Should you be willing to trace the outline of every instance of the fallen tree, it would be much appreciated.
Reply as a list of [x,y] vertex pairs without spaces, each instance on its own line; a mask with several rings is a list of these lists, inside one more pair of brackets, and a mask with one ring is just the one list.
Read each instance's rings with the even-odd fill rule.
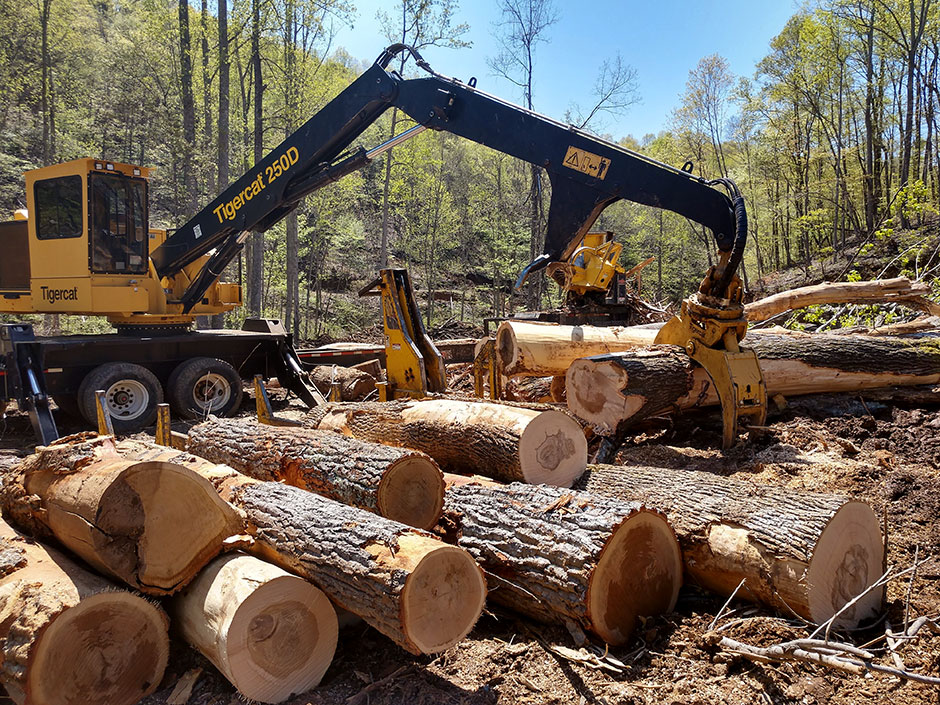
[[303,693],[317,685],[331,663],[336,647],[338,630],[336,613],[325,594],[308,582],[277,567],[251,556],[236,553],[218,557],[204,569],[188,587],[173,599],[170,608],[174,623],[185,639],[211,661],[245,698],[266,703],[279,703],[296,693]]
[[132,705],[155,690],[162,679],[168,656],[167,618],[158,607],[77,565],[64,555],[18,533],[0,521],[0,682],[17,705],[60,705],[66,703],[107,703],[111,705]]
[[[787,336],[761,335],[747,338],[746,344],[757,354],[768,395],[794,395],[853,391],[899,386],[934,384],[940,381],[940,338],[934,337],[909,339],[862,336]],[[658,346],[646,349],[602,355],[577,360],[570,367],[566,377],[567,404],[570,411],[589,424],[601,435],[616,435],[643,418],[663,412],[718,404],[718,398],[709,376],[689,358],[684,349],[674,346]]]
[[311,380],[324,397],[329,398],[333,384],[340,384],[340,397],[342,401],[354,401],[361,400],[375,390],[376,378],[365,370],[335,365],[322,365],[311,368],[309,375]]
[[587,446],[583,432],[577,421],[561,411],[543,411],[500,404],[442,399],[429,400],[329,405],[312,410],[303,421],[309,427],[335,431],[358,438],[422,451],[433,457],[447,471],[463,474],[482,474],[502,480],[569,486],[583,471],[586,464]]
[[[727,597],[742,583],[736,596],[775,607],[787,615],[796,614],[820,625],[882,576],[884,552],[879,521],[869,505],[840,496],[792,490],[720,477],[704,472],[659,468],[592,465],[577,484],[578,489],[626,502],[639,502],[664,512],[679,537],[688,580]],[[884,589],[874,590],[840,615],[835,626],[853,627],[879,614],[884,598]]]
[[120,451],[141,460],[181,463],[211,482],[220,496],[239,510],[251,539],[249,552],[313,582],[338,606],[358,616],[411,653],[435,653],[447,650],[467,635],[481,613],[487,591],[481,571],[467,551],[445,544],[426,532],[326,498],[310,492],[276,482],[259,481],[193,455],[129,439],[118,445]]
[[627,642],[639,618],[667,612],[674,607],[682,580],[681,558],[675,535],[662,515],[635,502],[624,502],[553,487],[516,483],[506,486],[451,483],[446,496],[444,526],[445,536],[474,556],[486,570],[492,600],[541,621],[562,622],[576,635],[579,629],[589,630],[611,645]]
[[4,514],[36,536],[52,537],[97,569],[151,595],[171,594],[182,587],[221,550],[226,537],[239,532],[240,523],[235,511],[219,498],[207,480],[172,462],[143,462],[122,457],[115,449],[113,438],[79,434],[38,449],[7,474],[0,495]]
[[443,506],[444,484],[441,471],[435,462],[425,454],[347,437],[325,431],[267,426],[250,419],[214,419],[190,429],[187,450],[215,462],[227,464],[242,473],[260,480],[281,481],[419,528],[429,529],[436,524]]

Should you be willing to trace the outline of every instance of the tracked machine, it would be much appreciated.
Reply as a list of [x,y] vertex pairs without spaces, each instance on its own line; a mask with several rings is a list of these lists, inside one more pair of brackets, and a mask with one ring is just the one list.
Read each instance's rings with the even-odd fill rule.
[[[555,274],[584,284],[584,293],[604,291],[617,268],[614,242],[592,240],[591,228],[604,208],[621,199],[671,210],[711,229],[720,257],[694,301],[685,302],[682,315],[664,329],[662,341],[684,345],[721,385],[737,414],[762,408],[760,373],[755,358],[737,345],[745,333],[736,271],[747,238],[744,201],[728,180],[708,181],[482,92],[473,78],[467,83],[435,73],[414,48],[395,43],[339,95],[181,227],[170,233],[149,229],[146,168],[87,158],[27,173],[27,212],[20,219],[0,225],[0,245],[6,253],[0,273],[0,313],[77,313],[107,316],[118,332],[108,335],[34,339],[28,325],[5,326],[0,334],[0,403],[13,398],[29,411],[43,441],[55,436],[55,426],[47,407],[50,393],[62,407],[76,406],[89,418],[95,389],[104,389],[119,432],[152,423],[156,403],[165,393],[186,415],[229,410],[211,399],[240,394],[239,378],[276,376],[310,405],[319,401],[308,387],[289,337],[266,321],[249,323],[262,331],[190,331],[194,316],[228,310],[242,303],[238,286],[217,281],[224,268],[239,254],[250,232],[267,230],[295,208],[304,196],[370,163],[384,152],[428,129],[446,131],[544,168],[552,184],[544,252],[520,273],[517,285],[551,264]],[[419,316],[408,331],[401,331],[408,303],[384,307],[386,332],[407,355],[396,360],[385,397],[412,396],[439,386],[439,360],[423,342]],[[350,145],[388,109],[395,107],[412,118],[416,125],[370,149]],[[387,67],[401,52],[408,52],[426,75],[408,80]],[[402,278],[387,274],[375,287],[405,287]],[[747,377],[746,389],[733,380]],[[222,361],[226,370],[208,363]]]

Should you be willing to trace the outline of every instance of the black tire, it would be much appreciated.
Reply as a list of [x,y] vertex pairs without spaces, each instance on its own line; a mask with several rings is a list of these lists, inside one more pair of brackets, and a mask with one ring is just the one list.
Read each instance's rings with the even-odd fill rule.
[[201,357],[184,361],[177,366],[169,377],[167,388],[167,396],[174,412],[182,418],[193,419],[205,418],[209,413],[219,416],[229,416],[240,407],[243,395],[242,381],[238,373],[232,365],[222,360],[206,357]]
[[95,400],[95,391],[101,389],[106,392],[113,428],[116,433],[135,433],[155,423],[158,404],[163,402],[163,390],[159,381],[151,371],[137,364],[123,363],[106,363],[93,370],[85,377],[80,386],[77,397],[79,408],[86,421],[94,427],[98,427]]

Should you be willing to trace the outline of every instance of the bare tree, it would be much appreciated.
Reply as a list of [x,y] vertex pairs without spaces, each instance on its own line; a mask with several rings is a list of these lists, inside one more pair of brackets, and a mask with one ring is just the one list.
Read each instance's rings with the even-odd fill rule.
[[727,61],[719,55],[714,54],[701,59],[695,68],[690,71],[685,93],[682,99],[682,105],[677,112],[677,120],[681,126],[691,131],[708,134],[714,153],[719,171],[723,176],[728,174],[723,151],[722,136],[725,130],[727,119],[726,112],[734,82],[734,78]]
[[625,63],[619,53],[612,59],[605,59],[600,67],[593,91],[594,104],[585,114],[575,102],[566,113],[566,121],[582,129],[590,127],[601,115],[615,117],[621,114],[640,101],[637,85],[637,72],[633,67]]

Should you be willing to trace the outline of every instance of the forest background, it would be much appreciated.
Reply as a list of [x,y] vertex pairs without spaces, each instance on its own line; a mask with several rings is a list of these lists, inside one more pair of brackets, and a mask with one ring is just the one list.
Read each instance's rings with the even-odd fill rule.
[[[720,54],[706,56],[689,69],[686,89],[661,132],[640,137],[601,135],[673,166],[693,161],[695,173],[708,178],[729,175],[747,198],[751,232],[742,273],[749,288],[759,291],[782,272],[797,273],[785,281],[863,278],[899,274],[929,281],[940,296],[937,215],[940,198],[940,4],[935,0],[820,0],[796,12],[776,36],[752,76],[735,76]],[[150,190],[151,227],[179,226],[355,79],[368,65],[333,47],[333,29],[353,18],[352,0],[53,0],[0,0],[0,214],[24,206],[23,170],[89,155],[157,168]],[[350,176],[305,198],[298,209],[266,233],[253,234],[243,255],[225,276],[244,285],[247,306],[228,315],[225,324],[237,328],[245,315],[280,317],[299,339],[342,337],[377,323],[378,306],[355,295],[384,265],[409,268],[428,324],[432,326],[559,304],[559,290],[543,281],[518,295],[510,290],[516,275],[540,250],[551,186],[538,168],[445,133],[427,131]],[[621,201],[605,210],[595,227],[616,232],[627,268],[653,255],[655,261],[643,271],[641,295],[654,302],[676,302],[694,290],[714,256],[709,233],[676,215]],[[492,29],[502,50],[488,64],[520,90],[505,98],[539,109],[532,82],[538,71],[538,54],[564,19],[550,0],[498,0],[501,19]],[[387,43],[402,41],[432,55],[434,46],[470,52],[456,0],[396,0],[380,17]],[[603,130],[603,116],[627,110],[639,99],[635,71],[615,53],[601,66],[595,84],[595,103],[571,110],[565,120],[591,131]],[[390,110],[362,136],[361,143],[372,147],[413,124],[399,112]],[[70,320],[70,330],[100,330],[100,321]],[[892,313],[868,308],[854,314],[886,320]],[[411,76],[412,63],[393,66]]]

